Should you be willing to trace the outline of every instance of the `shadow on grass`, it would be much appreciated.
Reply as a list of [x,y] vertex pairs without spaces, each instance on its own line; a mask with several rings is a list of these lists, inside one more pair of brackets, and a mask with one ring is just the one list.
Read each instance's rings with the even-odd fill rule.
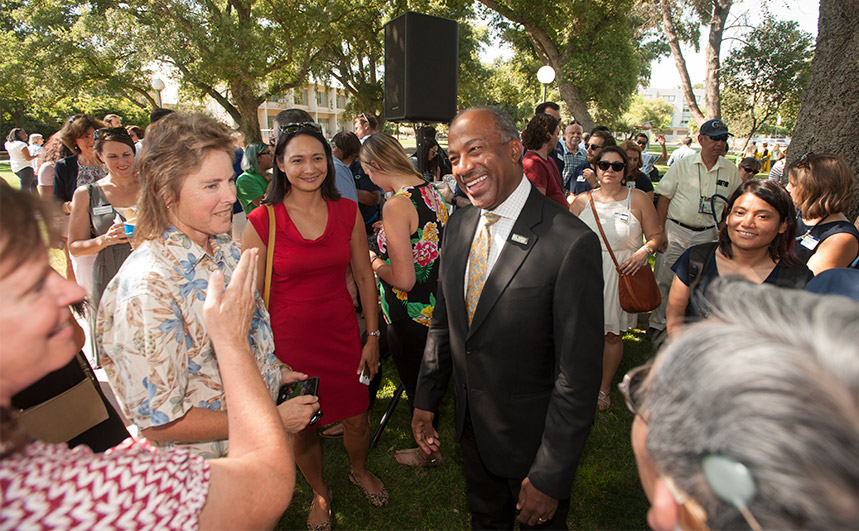
[[[359,490],[347,480],[349,464],[341,439],[322,439],[325,478],[333,493],[334,529],[471,529],[460,450],[455,438],[453,393],[450,388],[441,409],[440,437],[445,461],[440,467],[419,469],[402,466],[394,460],[393,451],[416,446],[411,434],[409,406],[405,398],[398,405],[377,447],[369,453],[367,467],[383,481],[391,495],[389,505],[382,509],[374,509]],[[622,397],[615,387],[611,395],[612,407],[605,412],[597,412],[595,423],[585,448],[571,493],[571,507],[568,525],[570,529],[647,529],[646,516],[648,505],[639,481],[629,435],[633,417],[624,404]],[[311,490],[299,473],[293,500],[277,529],[305,529],[307,513],[311,502]],[[624,337],[625,356],[615,379],[618,383],[626,371],[647,361],[652,355],[652,347],[641,330],[635,330]],[[398,381],[392,362],[387,358],[383,363],[383,386],[371,414],[371,427],[375,429]]]

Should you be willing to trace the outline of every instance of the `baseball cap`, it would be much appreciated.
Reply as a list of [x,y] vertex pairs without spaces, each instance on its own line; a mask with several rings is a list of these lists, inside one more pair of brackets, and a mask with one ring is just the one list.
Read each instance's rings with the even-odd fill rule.
[[700,128],[700,133],[709,136],[715,136],[724,135],[735,136],[728,132],[728,127],[724,122],[718,119],[714,119],[705,122]]

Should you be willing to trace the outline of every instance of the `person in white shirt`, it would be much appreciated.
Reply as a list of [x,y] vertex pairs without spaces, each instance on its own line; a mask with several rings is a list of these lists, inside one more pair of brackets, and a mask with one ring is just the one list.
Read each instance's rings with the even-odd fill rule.
[[667,162],[668,166],[672,166],[676,161],[688,157],[693,156],[698,152],[691,147],[693,139],[688,136],[681,139],[681,146],[673,152]]
[[11,169],[19,178],[21,185],[21,189],[29,191],[35,191],[35,172],[31,161],[38,157],[30,153],[27,142],[28,138],[27,133],[22,128],[13,128],[6,137],[5,148],[9,155]]

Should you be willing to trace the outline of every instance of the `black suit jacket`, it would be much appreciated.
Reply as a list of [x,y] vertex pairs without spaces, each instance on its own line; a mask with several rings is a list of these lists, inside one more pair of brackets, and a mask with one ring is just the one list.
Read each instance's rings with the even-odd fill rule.
[[464,288],[465,268],[481,211],[471,206],[456,211],[446,228],[440,261],[439,289],[418,382],[415,407],[432,411],[445,394],[451,372],[454,378],[456,395],[456,427],[459,438],[468,410],[482,461],[492,473],[509,478],[529,478],[534,486],[551,497],[568,499],[578,461],[593,421],[601,376],[603,352],[603,282],[600,244],[597,236],[581,221],[531,186],[530,194],[484,286],[470,328],[467,321]]

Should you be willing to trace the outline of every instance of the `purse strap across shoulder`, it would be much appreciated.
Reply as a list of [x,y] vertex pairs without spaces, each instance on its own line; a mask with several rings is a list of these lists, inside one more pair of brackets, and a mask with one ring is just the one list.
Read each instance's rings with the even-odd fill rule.
[[275,232],[276,222],[273,207],[270,205],[265,205],[268,215],[269,226],[266,256],[265,281],[263,297],[266,308],[269,309],[273,260],[275,237]]
[[595,205],[592,195],[592,191],[588,191],[588,195],[592,212],[594,218],[602,238],[605,243],[607,249],[615,265],[616,269],[621,269],[618,263],[610,245],[606,237],[601,224]]

